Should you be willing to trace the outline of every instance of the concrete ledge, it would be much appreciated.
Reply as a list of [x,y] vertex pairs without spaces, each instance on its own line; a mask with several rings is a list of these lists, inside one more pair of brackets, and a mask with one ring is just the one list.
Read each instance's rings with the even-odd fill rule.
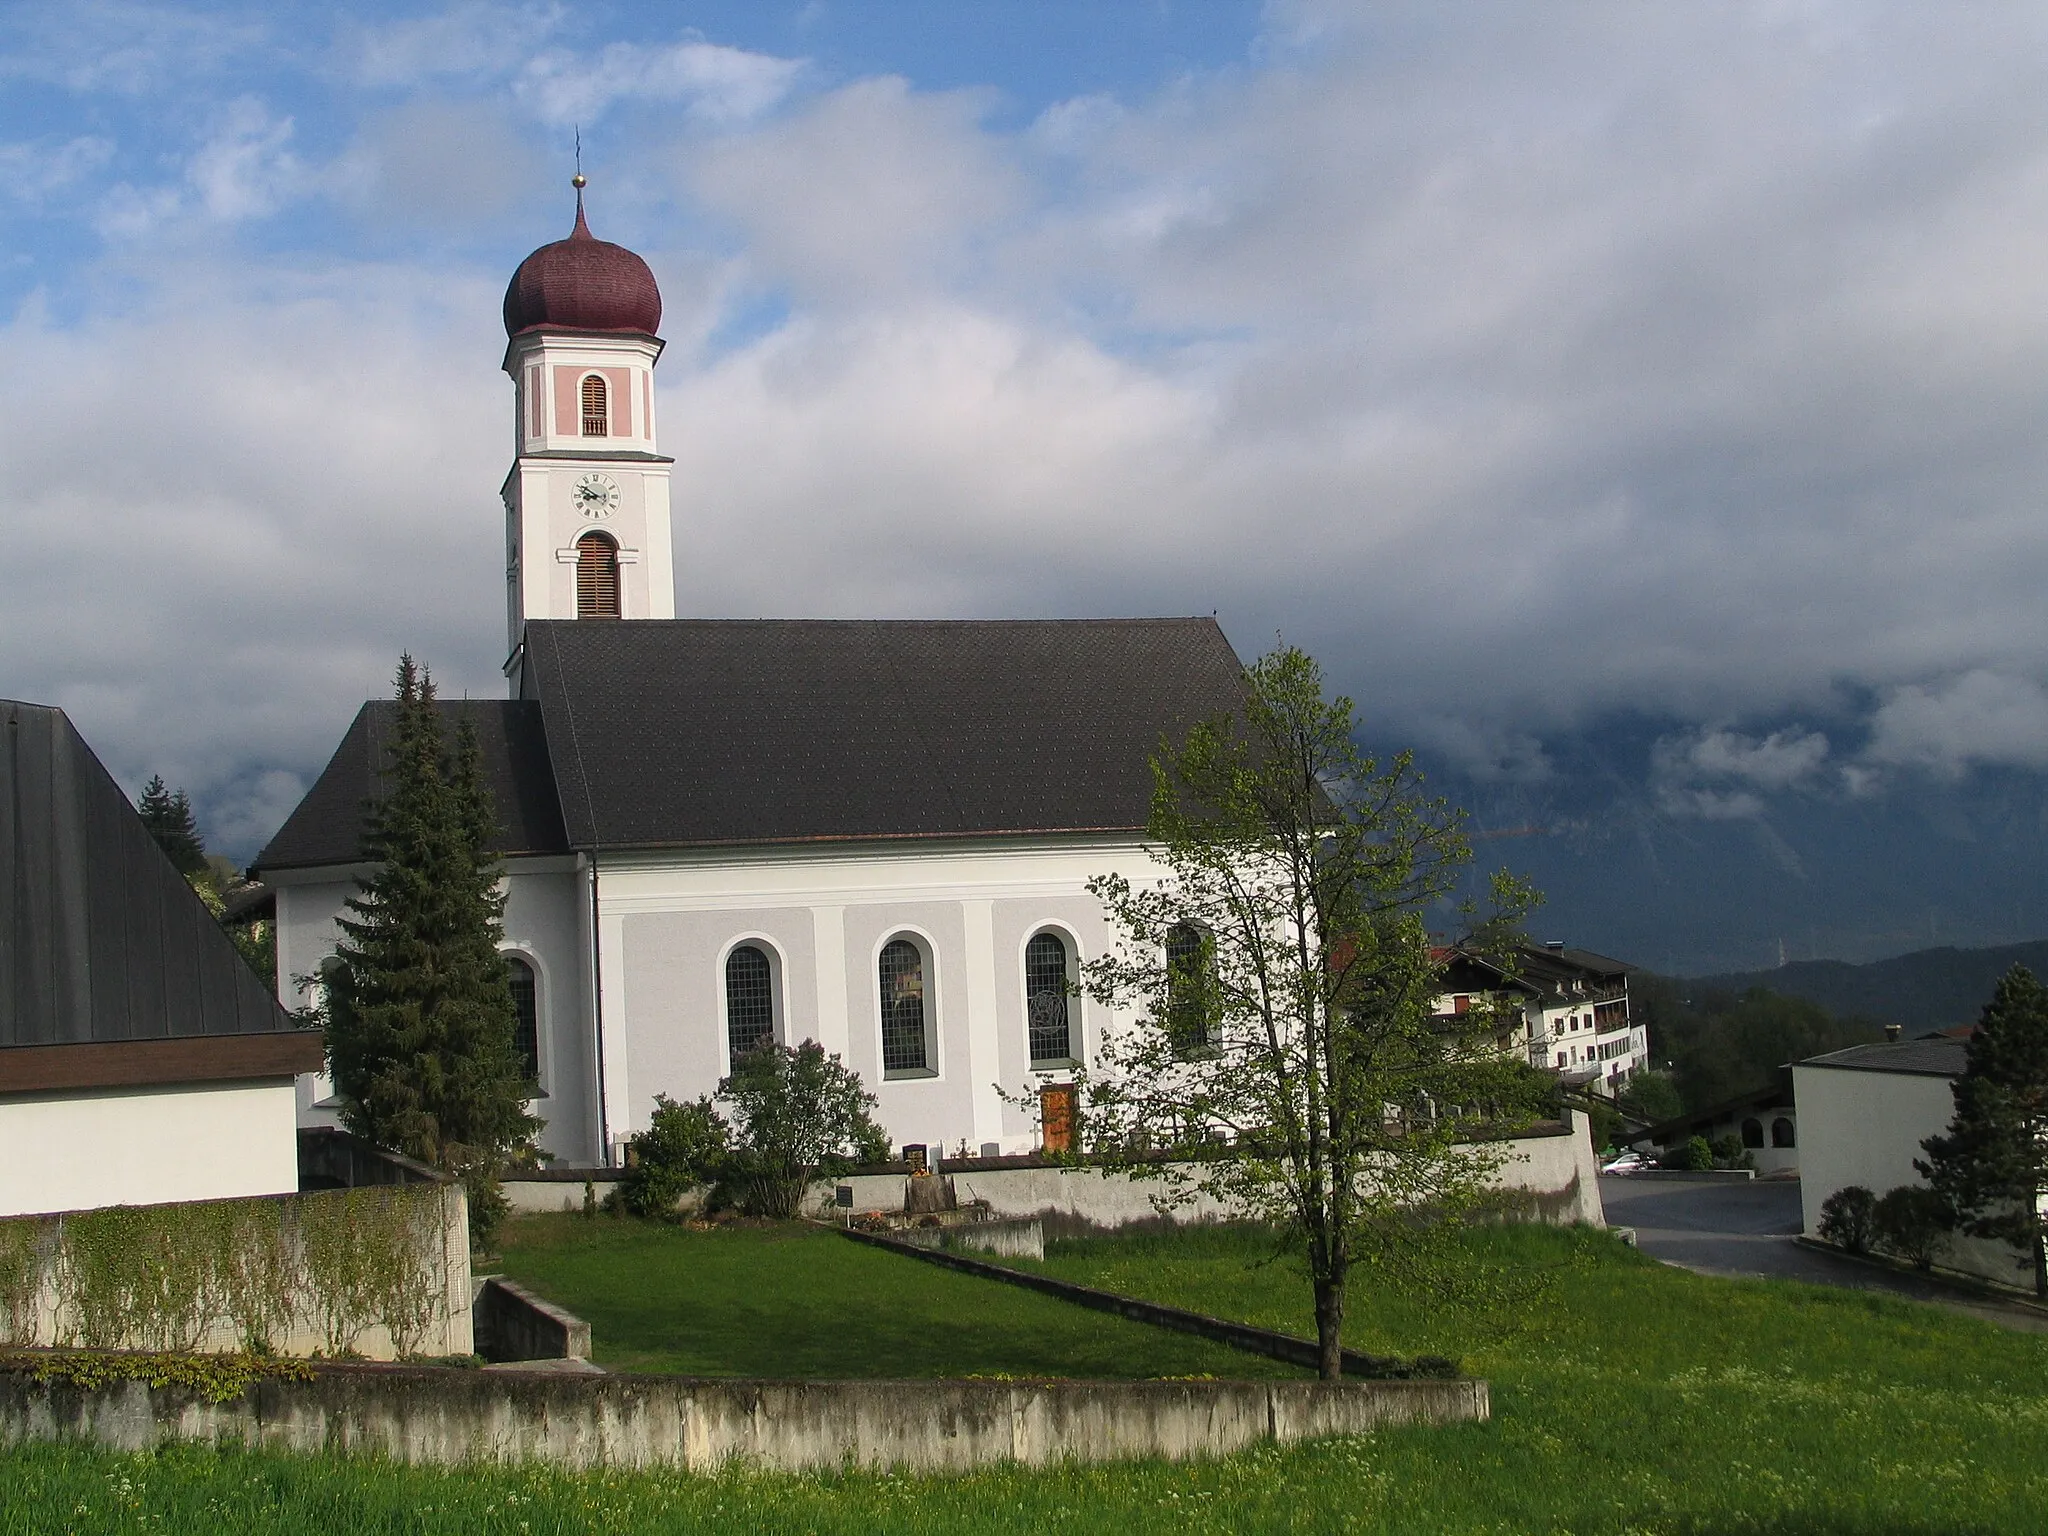
[[263,1380],[235,1400],[215,1404],[193,1389],[125,1381],[93,1389],[37,1382],[25,1369],[0,1369],[0,1447],[58,1440],[135,1453],[178,1441],[289,1451],[366,1454],[422,1464],[543,1462],[570,1469],[672,1466],[708,1472],[735,1461],[786,1471],[833,1470],[847,1465],[944,1474],[1007,1461],[1027,1464],[1221,1456],[1261,1443],[1363,1433],[1391,1424],[1485,1421],[1491,1412],[1487,1384],[1476,1380],[1387,1382],[1107,1381],[761,1381],[327,1365],[309,1381]]
[[1639,1169],[1623,1173],[1601,1175],[1635,1181],[1747,1182],[1753,1181],[1756,1176],[1754,1170],[1746,1169],[1686,1170]]
[[[848,1229],[843,1236],[955,1270],[1014,1285],[1138,1322],[1192,1334],[1224,1345],[1313,1370],[1320,1368],[1320,1353],[1315,1341],[1076,1284],[1038,1273],[1014,1269],[941,1249]],[[1428,1360],[1409,1363],[1346,1349],[1341,1354],[1345,1374],[1376,1381],[1398,1380],[1413,1376],[1439,1380],[1455,1379],[1455,1368],[1450,1361]]]

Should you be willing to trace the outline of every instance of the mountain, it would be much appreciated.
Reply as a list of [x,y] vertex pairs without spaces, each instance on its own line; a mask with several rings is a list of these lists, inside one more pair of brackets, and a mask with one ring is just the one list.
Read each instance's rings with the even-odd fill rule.
[[1710,990],[1740,992],[1755,986],[1811,1001],[1838,1015],[1856,1015],[1900,1024],[1913,1032],[1975,1021],[2002,975],[2014,964],[2023,964],[2038,975],[2048,976],[2048,939],[1987,948],[1937,947],[1861,965],[1832,961],[1800,961],[1765,970],[1695,977],[1678,984],[1697,993]]

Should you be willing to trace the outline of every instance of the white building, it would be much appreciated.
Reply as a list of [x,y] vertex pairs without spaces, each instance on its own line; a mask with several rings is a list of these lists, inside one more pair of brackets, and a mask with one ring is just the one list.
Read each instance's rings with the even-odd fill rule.
[[1497,1043],[1503,1052],[1526,1055],[1532,1065],[1556,1072],[1562,1081],[1611,1096],[1648,1062],[1646,1030],[1632,1018],[1628,992],[1628,964],[1558,943],[1518,948],[1511,966],[1500,958],[1462,950],[1449,954],[1437,1013],[1448,1018],[1468,1012],[1478,998],[1508,998],[1518,1004],[1512,1029],[1504,1029]]
[[[1946,1132],[1954,1115],[1953,1082],[1966,1070],[1967,1038],[1952,1033],[1859,1045],[1794,1063],[1792,1071],[1798,1118],[1803,1225],[1806,1236],[1817,1237],[1821,1212],[1828,1198],[1843,1187],[1860,1186],[1879,1196],[1898,1186],[1924,1184],[1913,1163],[1925,1157],[1923,1141]],[[1942,1266],[2022,1288],[2032,1287],[2031,1256],[2002,1243],[1960,1236],[1953,1239]]]
[[132,806],[60,709],[0,700],[0,1216],[290,1193],[300,1188],[293,1080],[321,1062],[320,1036],[296,1028],[144,827]]
[[[710,621],[674,617],[668,463],[656,450],[653,378],[661,300],[640,258],[590,236],[579,200],[575,232],[523,262],[505,297],[517,456],[506,482],[511,699],[442,705],[477,724],[503,827],[507,955],[542,1096],[543,1148],[572,1166],[610,1161],[647,1120],[657,1092],[684,1099],[711,1091],[745,1044],[813,1038],[863,1075],[894,1142],[1019,1153],[1037,1144],[1036,1114],[1002,1097],[1065,1080],[1116,1022],[1066,986],[1110,940],[1090,877],[1153,872],[1140,841],[1152,794],[1148,761],[1161,739],[1242,703],[1242,665],[1210,619],[1066,621]],[[331,952],[359,864],[364,803],[374,794],[392,709],[372,702],[257,864],[276,892],[279,977],[314,976]],[[309,1079],[300,1092],[304,1123],[330,1122],[325,1084]]]

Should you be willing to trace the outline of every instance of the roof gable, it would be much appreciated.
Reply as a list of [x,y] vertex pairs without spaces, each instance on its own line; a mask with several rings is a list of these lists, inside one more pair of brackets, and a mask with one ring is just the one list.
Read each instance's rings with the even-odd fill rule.
[[133,807],[61,709],[0,700],[0,1047],[68,1045],[287,1031],[296,1028],[184,878],[152,840]]

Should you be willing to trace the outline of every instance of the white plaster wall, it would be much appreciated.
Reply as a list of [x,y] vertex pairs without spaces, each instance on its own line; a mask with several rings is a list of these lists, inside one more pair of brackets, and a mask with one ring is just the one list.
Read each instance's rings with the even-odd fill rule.
[[[728,1067],[721,989],[723,956],[746,938],[772,948],[780,967],[784,1041],[814,1038],[862,1075],[879,1102],[878,1117],[897,1146],[911,1141],[976,1152],[988,1142],[1011,1154],[1036,1146],[1033,1113],[1005,1103],[996,1088],[1017,1094],[1059,1074],[1029,1070],[1022,970],[1024,944],[1040,928],[1053,927],[1076,951],[1077,964],[1104,952],[1112,935],[1086,881],[1117,870],[1137,880],[1157,877],[1157,867],[1139,846],[1122,840],[1018,839],[942,846],[778,851],[751,855],[644,855],[600,862],[599,897],[610,1130],[614,1142],[645,1127],[657,1092],[682,1100],[711,1092]],[[879,949],[906,931],[923,941],[933,956],[926,1003],[934,1021],[934,1072],[926,1077],[888,1079],[880,1071]],[[1098,1006],[1078,998],[1071,1006],[1084,1049],[1092,1053],[1113,1021]]]
[[[514,859],[506,862],[505,945],[533,963],[540,978],[537,997],[543,1097],[531,1107],[545,1122],[539,1144],[558,1160],[585,1165],[600,1159],[593,1044],[589,1027],[587,943],[578,936],[584,890],[572,858]],[[355,869],[278,872],[268,877],[276,889],[279,997],[288,1010],[302,1007],[309,1001],[297,978],[314,976],[339,943],[346,900],[356,894]],[[305,1126],[338,1125],[326,1077],[309,1075],[297,1080],[298,1121]]]
[[[1794,1089],[1799,1140],[1803,1222],[1806,1236],[1817,1237],[1821,1209],[1828,1197],[1841,1188],[1859,1184],[1880,1196],[1896,1186],[1925,1183],[1912,1164],[1924,1154],[1922,1141],[1946,1131],[1955,1110],[1950,1078],[1943,1076],[1794,1065]],[[1944,1263],[1959,1270],[2017,1286],[2031,1283],[2027,1261],[2011,1247],[1976,1239],[1954,1239]]]
[[294,1088],[289,1078],[252,1082],[0,1097],[0,1216],[290,1193],[298,1189]]

